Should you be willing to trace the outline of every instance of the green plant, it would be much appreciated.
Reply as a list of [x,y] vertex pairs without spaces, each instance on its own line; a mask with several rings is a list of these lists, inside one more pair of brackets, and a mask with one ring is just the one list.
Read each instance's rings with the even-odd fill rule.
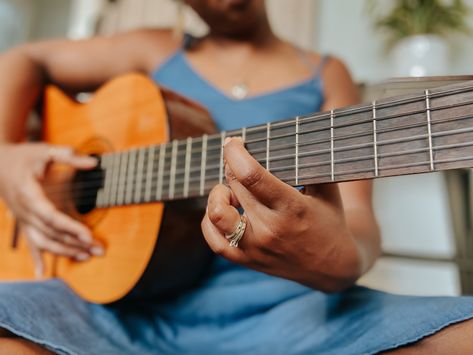
[[390,0],[394,4],[387,14],[382,14],[381,6],[385,8],[386,2],[378,0],[367,0],[369,11],[374,18],[374,23],[375,27],[385,32],[388,37],[388,49],[404,38],[412,35],[433,34],[443,36],[451,32],[459,32],[468,33],[470,29],[466,21],[467,17],[470,12],[470,7],[462,0],[440,1],[442,0]]

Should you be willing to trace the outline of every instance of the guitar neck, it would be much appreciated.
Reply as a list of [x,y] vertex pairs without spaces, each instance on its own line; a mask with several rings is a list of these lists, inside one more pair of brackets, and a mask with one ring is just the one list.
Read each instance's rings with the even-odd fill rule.
[[260,164],[277,177],[292,186],[348,181],[446,170],[473,166],[473,82],[467,82],[405,96],[377,101],[367,105],[360,105],[232,131],[224,131],[218,134],[178,140],[165,144],[140,148],[118,153],[105,154],[101,158],[101,167],[104,171],[103,187],[97,192],[97,207],[105,207],[206,196],[215,185],[224,181],[223,144],[226,137],[242,137],[249,152]]

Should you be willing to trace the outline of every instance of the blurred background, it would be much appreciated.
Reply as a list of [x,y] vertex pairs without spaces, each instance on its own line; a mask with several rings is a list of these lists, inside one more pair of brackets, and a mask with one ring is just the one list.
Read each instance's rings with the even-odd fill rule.
[[[271,21],[277,33],[300,46],[340,57],[348,64],[367,101],[383,94],[387,89],[405,89],[395,82],[387,86],[378,84],[388,78],[399,76],[448,75],[473,75],[473,0],[290,0],[267,0]],[[473,197],[472,180],[469,170],[382,179],[375,181],[375,208],[382,228],[384,255],[372,271],[361,280],[362,284],[397,293],[423,295],[444,295],[473,294],[473,237],[470,223],[473,219]],[[25,41],[56,37],[79,39],[98,34],[108,34],[144,26],[173,27],[184,17],[185,30],[197,34],[205,33],[206,27],[188,8],[180,9],[176,0],[0,0],[0,52]]]

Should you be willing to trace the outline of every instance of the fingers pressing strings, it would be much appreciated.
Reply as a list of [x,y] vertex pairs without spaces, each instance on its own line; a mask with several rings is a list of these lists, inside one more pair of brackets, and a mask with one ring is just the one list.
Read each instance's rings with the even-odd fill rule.
[[210,192],[207,213],[211,222],[223,233],[228,235],[233,233],[239,222],[240,218],[240,214],[238,210],[239,204],[230,188],[223,185],[218,185]]
[[[241,138],[227,138],[225,142],[224,152],[224,156],[226,163],[228,176],[227,180],[232,189],[236,194],[243,208],[246,210],[245,203],[251,203],[251,200],[256,200],[271,209],[280,210],[284,210],[291,201],[296,201],[298,192],[288,185],[278,179],[269,172],[252,157],[245,148]],[[234,187],[239,189],[239,193],[234,190]],[[244,189],[239,188],[240,184]],[[244,193],[245,189],[249,193]]]
[[41,148],[37,152],[37,163],[35,166],[34,174],[36,178],[40,179],[44,178],[47,166],[51,163],[56,163],[68,165],[74,168],[81,169],[93,169],[97,164],[97,159],[84,155],[77,155],[72,148],[61,146],[57,146],[45,144],[40,144]]
[[97,159],[85,155],[83,156],[75,154],[74,150],[68,147],[54,146],[46,146],[45,149],[46,158],[47,158],[49,162],[54,162],[59,163],[66,164],[79,169],[90,169],[95,167],[97,163]]

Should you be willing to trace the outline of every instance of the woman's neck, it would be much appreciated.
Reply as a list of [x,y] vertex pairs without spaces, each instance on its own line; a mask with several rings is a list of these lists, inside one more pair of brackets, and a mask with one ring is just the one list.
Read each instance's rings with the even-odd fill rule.
[[261,48],[269,47],[279,42],[279,39],[276,37],[271,28],[267,17],[256,25],[249,29],[244,30],[232,33],[231,32],[211,30],[206,38],[209,41],[220,47],[239,46],[249,46]]

